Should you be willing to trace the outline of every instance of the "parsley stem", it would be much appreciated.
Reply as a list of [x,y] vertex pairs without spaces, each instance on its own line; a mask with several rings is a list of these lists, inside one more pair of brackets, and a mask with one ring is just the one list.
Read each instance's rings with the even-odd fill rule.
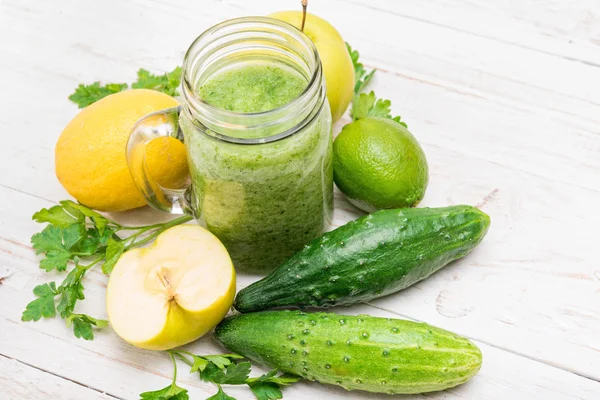
[[103,260],[105,256],[106,255],[102,254],[89,264],[84,266],[78,266],[81,268],[85,271],[87,271],[92,267],[102,260]]
[[175,359],[173,355],[169,352],[173,365],[173,376],[172,385],[170,386],[174,387],[176,386],[177,368],[177,364]]
[[[122,226],[121,225],[120,230],[149,230],[151,229],[160,227],[164,225],[166,223],[156,223],[156,224],[140,226]],[[184,217],[182,217],[175,219],[177,220]]]
[[[141,246],[151,241],[159,235],[159,234],[172,227],[189,221],[194,218],[186,215],[178,218],[167,223],[161,224],[159,226],[156,230],[149,235],[143,239],[137,242],[136,243],[134,239],[131,243],[127,243],[125,250],[129,250],[130,248],[137,247]],[[140,234],[137,233],[131,236],[136,238]],[[130,239],[128,238],[125,240],[127,241]]]
[[189,366],[193,366],[193,362],[191,361],[186,357],[181,354],[182,353],[189,354],[187,355],[194,356],[192,353],[186,351],[180,350],[181,351],[174,350],[170,350],[168,351],[173,357],[173,354],[177,356],[178,356],[178,358]]

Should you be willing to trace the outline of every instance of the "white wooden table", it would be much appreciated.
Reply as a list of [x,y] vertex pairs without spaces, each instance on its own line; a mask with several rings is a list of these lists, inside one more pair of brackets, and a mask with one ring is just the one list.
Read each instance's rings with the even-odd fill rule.
[[[402,293],[342,311],[422,320],[470,337],[483,349],[484,363],[480,374],[467,384],[445,392],[405,398],[458,399],[600,399],[600,81],[600,0],[527,0],[403,0],[311,0],[310,10],[330,21],[360,53],[365,64],[378,70],[372,87],[380,97],[392,99],[394,114],[401,114],[426,151],[431,173],[429,188],[422,207],[463,203],[477,204],[493,218],[488,237],[472,254]],[[53,278],[40,269],[28,238],[42,227],[30,220],[33,212],[68,197],[54,176],[54,144],[62,129],[78,110],[66,99],[79,82],[131,82],[140,66],[160,73],[180,64],[187,46],[202,30],[224,19],[297,7],[297,0],[231,0],[227,1],[113,0],[0,0],[0,121],[1,131],[0,158],[0,313],[0,399],[138,399],[138,393],[167,386],[172,368],[165,354],[132,348],[106,328],[91,342],[74,338],[60,319],[22,323],[19,315],[32,297],[32,287]],[[284,399],[386,399],[390,396],[353,392],[318,384],[300,383],[284,391]],[[97,271],[88,274],[82,311],[103,317],[106,277]],[[192,399],[204,399],[215,392],[215,386],[200,381],[181,367],[178,384],[189,389]],[[338,194],[335,224],[339,225],[360,215]],[[188,347],[192,351],[205,354],[222,351],[207,337]],[[133,221],[163,218],[148,208],[119,218]],[[252,399],[249,390],[232,388],[227,391],[239,399]],[[237,285],[246,286],[251,279],[241,276]]]

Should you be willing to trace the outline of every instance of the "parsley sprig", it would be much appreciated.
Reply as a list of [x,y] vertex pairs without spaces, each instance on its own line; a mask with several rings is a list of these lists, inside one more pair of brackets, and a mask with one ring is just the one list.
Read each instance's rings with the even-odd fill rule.
[[176,358],[182,361],[190,367],[190,373],[197,373],[202,381],[214,383],[218,388],[217,393],[206,400],[236,400],[224,392],[222,385],[246,385],[251,389],[257,400],[277,400],[283,398],[282,388],[298,381],[300,377],[284,374],[279,374],[277,370],[272,370],[258,377],[250,378],[251,364],[241,356],[236,354],[202,355],[197,355],[184,350],[167,350],[174,365],[174,374],[172,384],[159,390],[140,394],[140,400],[188,400],[187,390],[175,385],[177,372]]
[[[83,281],[86,274],[91,268],[101,265],[104,274],[110,274],[119,257],[127,250],[143,245],[153,240],[166,229],[191,220],[190,216],[184,216],[168,222],[143,226],[128,227],[111,220],[83,205],[67,200],[53,207],[36,212],[33,216],[34,221],[48,224],[42,231],[33,235],[31,239],[35,252],[44,256],[40,262],[40,268],[48,272],[65,272],[72,267],[60,285],[53,281],[36,286],[33,291],[36,299],[28,304],[22,315],[22,321],[37,321],[42,318],[54,318],[57,313],[65,320],[68,327],[72,327],[76,337],[90,340],[94,338],[93,327],[100,328],[106,327],[108,322],[85,314],[75,313],[76,302],[85,299]],[[119,236],[121,232],[130,234],[125,237]]]
[[[144,69],[139,69],[137,73],[137,81],[131,84],[131,88],[142,88],[156,90],[167,94],[171,96],[177,96],[182,72],[180,67],[176,67],[173,71],[160,75],[154,74]],[[98,81],[88,85],[80,84],[69,98],[73,102],[77,104],[79,108],[84,108],[109,95],[128,89],[129,85],[126,83],[111,83],[103,85]]]
[[357,50],[353,50],[350,44],[346,43],[347,48],[349,53],[354,67],[355,73],[355,84],[354,91],[355,95],[361,93],[365,87],[369,84],[375,73],[375,69],[367,73],[367,72],[363,64],[359,62],[359,53]]
[[177,364],[175,359],[173,353],[169,352],[170,357],[173,365],[173,374],[172,383],[168,386],[162,389],[154,391],[141,393],[140,396],[140,400],[189,400],[188,390],[176,385],[177,369]]
[[378,117],[391,119],[399,123],[405,127],[407,127],[406,123],[402,121],[400,116],[393,117],[391,114],[391,100],[378,99],[373,91],[369,93],[362,93],[373,77],[376,70],[367,71],[362,63],[359,62],[359,52],[346,43],[348,51],[352,60],[355,72],[355,79],[354,96],[350,113],[353,120],[354,121],[368,117]]

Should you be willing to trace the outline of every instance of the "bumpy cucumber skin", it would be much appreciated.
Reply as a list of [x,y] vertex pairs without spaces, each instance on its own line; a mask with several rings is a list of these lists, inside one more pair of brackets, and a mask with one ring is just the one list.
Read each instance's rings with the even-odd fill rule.
[[403,320],[379,318],[366,315],[346,316],[329,313],[307,313],[300,311],[283,310],[241,314],[223,320],[215,329],[215,337],[226,348],[258,363],[322,383],[338,385],[348,390],[361,390],[380,393],[397,394],[420,393],[443,390],[464,383],[479,371],[482,361],[481,352],[472,342],[450,332],[421,323]]
[[233,305],[239,312],[249,312],[282,307],[326,307],[338,305],[346,305],[366,301],[402,290],[429,276],[449,263],[466,255],[484,238],[491,220],[487,214],[471,206],[461,205],[442,208],[414,208],[390,210],[382,210],[360,218],[325,234],[320,238],[315,239],[269,275],[239,292]]

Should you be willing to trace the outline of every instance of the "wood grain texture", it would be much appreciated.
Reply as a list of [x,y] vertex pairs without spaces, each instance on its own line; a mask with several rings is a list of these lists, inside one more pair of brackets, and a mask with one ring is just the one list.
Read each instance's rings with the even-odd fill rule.
[[85,400],[115,400],[117,398],[81,385],[63,378],[32,367],[16,360],[0,356],[0,388],[2,388],[2,396],[6,399],[18,399],[22,400],[41,399]]
[[[477,205],[493,217],[489,235],[475,252],[404,292],[361,306],[335,311],[419,319],[473,338],[483,348],[484,366],[480,374],[467,385],[425,398],[444,399],[596,399],[600,394],[600,253],[598,240],[600,184],[600,1],[565,2],[558,0],[503,1],[441,0],[427,1],[333,0],[310,2],[310,10],[333,23],[348,42],[361,51],[361,60],[378,71],[371,88],[381,97],[391,99],[394,113],[402,115],[425,149],[431,169],[430,185],[421,207],[464,203]],[[66,99],[79,82],[132,82],[138,67],[164,72],[180,64],[187,46],[202,30],[224,19],[246,15],[261,15],[297,6],[297,1],[265,0],[148,1],[0,0],[0,63],[5,79],[0,96],[0,123],[4,130],[0,159],[0,356],[0,382],[9,381],[9,399],[60,398],[105,398],[103,394],[133,400],[141,392],[167,386],[172,368],[165,355],[135,349],[123,343],[109,330],[98,333],[95,342],[76,340],[60,320],[22,324],[19,314],[32,297],[31,288],[57,276],[40,272],[28,238],[41,227],[30,220],[33,212],[68,197],[54,176],[53,148],[60,131],[78,111]],[[286,390],[284,398],[392,398],[345,391],[304,382]],[[80,310],[104,318],[105,275],[92,271],[86,281],[87,297]],[[215,388],[182,371],[181,381],[195,399],[205,399]],[[337,192],[334,227],[361,215]],[[121,221],[154,221],[168,217],[147,209],[117,216]],[[189,347],[199,353],[221,351],[208,337]],[[247,390],[233,388],[230,393],[240,399],[252,398]],[[242,288],[257,278],[240,274],[237,285]],[[23,382],[33,382],[32,388],[21,387]],[[43,395],[52,386],[58,391]]]

